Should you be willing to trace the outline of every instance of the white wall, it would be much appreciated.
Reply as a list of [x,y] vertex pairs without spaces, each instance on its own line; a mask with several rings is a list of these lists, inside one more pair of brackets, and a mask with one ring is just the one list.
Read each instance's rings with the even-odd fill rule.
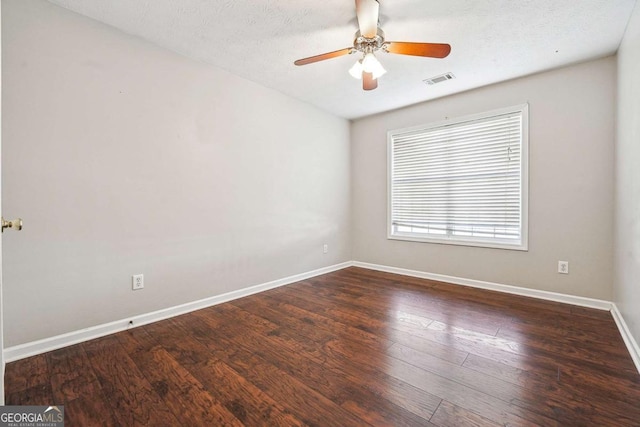
[[[453,276],[608,300],[612,298],[613,164],[616,76],[616,61],[614,56],[495,85],[355,121],[352,125],[352,248],[354,260]],[[387,240],[387,177],[386,134],[388,130],[413,126],[525,103],[530,105],[530,127],[529,248],[528,252]],[[570,261],[570,275],[557,274],[557,260]]]
[[[25,219],[24,231],[4,236],[5,345],[11,346],[188,302],[349,260],[350,256],[349,215],[349,123],[291,98],[209,66],[182,57],[41,0],[6,0],[2,1],[3,81],[2,165],[4,210]],[[131,274],[145,274],[145,290],[131,291]],[[329,243],[329,254],[322,254],[322,244]]]
[[[212,67],[182,57],[40,0],[2,0],[3,84],[2,163],[4,211],[25,218],[25,230],[4,236],[5,341],[10,346],[203,298],[351,259],[589,297],[612,299],[613,200],[616,58],[610,57],[488,87],[410,107],[348,123],[302,103]],[[405,242],[386,240],[386,131],[523,103],[531,104],[529,252]],[[625,220],[638,225],[637,197],[640,178],[632,168],[638,137],[638,47],[638,13],[637,9],[620,54],[620,101],[631,110],[620,118],[618,161],[618,243],[616,299],[637,337],[639,328],[637,278],[640,274],[635,237],[621,227]],[[131,292],[130,275],[144,272],[146,290]],[[555,273],[558,259],[570,260],[570,276]],[[330,254],[322,255],[322,243],[330,244]]]
[[615,160],[616,171],[615,196],[616,203],[615,230],[615,256],[614,299],[636,341],[640,343],[640,4],[637,3],[618,53],[618,121]]

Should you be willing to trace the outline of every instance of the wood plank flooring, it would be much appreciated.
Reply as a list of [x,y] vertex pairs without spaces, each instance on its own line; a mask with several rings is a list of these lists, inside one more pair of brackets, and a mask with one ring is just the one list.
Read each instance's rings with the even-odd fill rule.
[[606,312],[356,268],[349,268],[188,314],[8,364],[5,378],[6,404],[65,404],[66,426],[200,426],[501,426],[640,426],[640,379],[610,314]]

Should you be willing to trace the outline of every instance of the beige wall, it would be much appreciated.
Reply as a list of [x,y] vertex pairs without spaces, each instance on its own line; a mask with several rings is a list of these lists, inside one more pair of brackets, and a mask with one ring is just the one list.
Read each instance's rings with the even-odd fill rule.
[[[40,0],[6,0],[2,1],[3,81],[2,163],[4,212],[25,218],[24,231],[4,235],[5,345],[15,345],[184,303],[349,260],[349,123],[298,101],[212,67],[182,57]],[[145,290],[131,291],[131,274],[145,274]],[[329,254],[323,255],[322,244],[329,243]]]
[[640,5],[637,3],[618,54],[618,120],[615,162],[616,170],[615,264],[614,289],[614,299],[624,317],[627,324],[636,341],[640,343]]
[[[352,125],[352,248],[354,260],[447,275],[609,300],[612,296],[613,166],[616,72],[615,56],[495,85],[355,121]],[[530,127],[529,248],[528,252],[387,240],[386,236],[387,218],[387,177],[386,134],[388,130],[413,126],[525,103],[530,105]],[[570,261],[570,275],[557,274],[557,260]]]

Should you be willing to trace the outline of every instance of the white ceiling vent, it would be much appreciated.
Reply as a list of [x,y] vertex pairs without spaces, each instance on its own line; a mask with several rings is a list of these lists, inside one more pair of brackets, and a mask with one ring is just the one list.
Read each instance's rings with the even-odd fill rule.
[[450,72],[444,74],[430,78],[423,80],[427,85],[432,85],[454,79],[456,77]]

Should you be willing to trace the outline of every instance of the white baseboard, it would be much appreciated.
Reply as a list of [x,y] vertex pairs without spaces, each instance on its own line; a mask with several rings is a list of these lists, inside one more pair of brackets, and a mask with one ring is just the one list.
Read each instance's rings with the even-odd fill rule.
[[585,307],[608,311],[612,309],[612,303],[608,301],[564,294],[527,288],[463,278],[458,277],[387,266],[354,261],[353,266],[414,277],[483,289],[552,301]]
[[640,348],[638,344],[631,333],[622,315],[617,307],[617,306],[614,302],[612,305],[611,313],[623,339],[627,347],[632,359],[639,373],[640,373]]
[[10,362],[36,355],[125,330],[131,327],[128,322],[132,321],[135,327],[155,322],[250,295],[342,269],[351,266],[351,262],[346,262],[311,271],[253,286],[200,300],[120,320],[75,331],[44,339],[10,347],[4,349],[4,358],[6,362]]

